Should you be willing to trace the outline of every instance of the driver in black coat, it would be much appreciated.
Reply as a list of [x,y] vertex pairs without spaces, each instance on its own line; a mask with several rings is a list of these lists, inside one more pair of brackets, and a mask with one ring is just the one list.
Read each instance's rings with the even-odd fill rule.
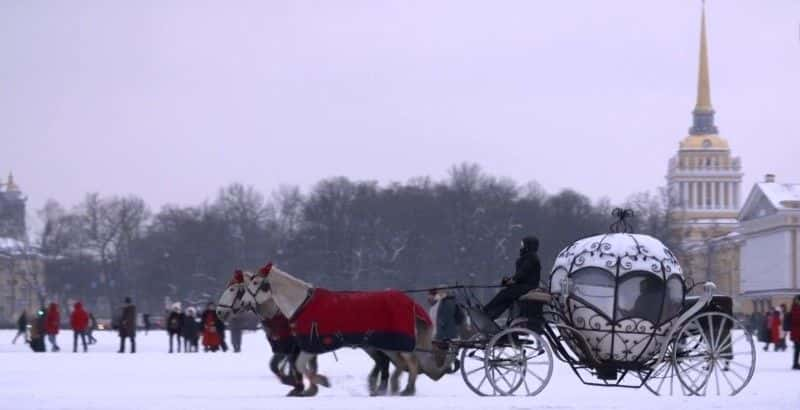
[[493,319],[497,318],[506,310],[521,296],[533,289],[539,286],[541,270],[541,265],[537,253],[539,246],[539,239],[533,236],[529,236],[522,239],[522,246],[520,250],[520,255],[515,263],[516,270],[514,275],[510,278],[505,276],[501,282],[505,286],[484,308],[484,312]]

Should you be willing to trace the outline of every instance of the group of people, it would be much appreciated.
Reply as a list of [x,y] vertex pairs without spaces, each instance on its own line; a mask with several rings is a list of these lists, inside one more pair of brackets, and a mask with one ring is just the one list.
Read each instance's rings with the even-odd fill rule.
[[764,343],[764,351],[768,351],[770,345],[774,345],[774,351],[784,351],[788,349],[787,339],[793,343],[794,351],[792,364],[792,368],[796,370],[800,370],[800,295],[797,295],[793,300],[792,306],[788,309],[786,305],[782,305],[765,314],[756,313],[751,318],[751,328],[755,329],[759,336],[759,340]]
[[[198,318],[195,307],[189,307],[182,311],[180,303],[175,303],[171,307],[166,323],[166,329],[169,339],[169,353],[180,352],[182,346],[185,353],[198,352],[200,342],[205,352],[216,352],[221,350],[225,353],[228,349],[225,335],[226,329],[225,323],[217,316],[215,303],[208,303],[205,309]],[[242,329],[241,317],[234,317],[231,321],[230,326],[231,340],[233,347],[233,351],[237,353],[241,351]]]
[[[17,333],[11,343],[15,343],[21,335],[34,352],[42,352],[46,351],[45,337],[50,344],[50,351],[55,352],[61,351],[56,339],[60,331],[61,315],[58,304],[52,302],[46,309],[43,307],[37,310],[33,315],[29,315],[24,309],[17,321]],[[92,313],[86,311],[81,302],[76,302],[70,315],[70,326],[73,332],[73,352],[78,352],[78,340],[80,339],[84,352],[88,352],[88,346],[97,342],[92,333],[97,326],[97,322]]]
[[[50,343],[50,352],[60,352],[57,337],[61,329],[61,312],[58,304],[53,302],[49,304],[46,308],[42,307],[31,315],[27,311],[23,310],[17,320],[17,332],[11,343],[14,345],[21,336],[34,352],[43,352],[47,351],[45,340]],[[73,333],[73,352],[78,352],[79,340],[83,352],[88,352],[88,346],[98,343],[92,332],[99,327],[93,314],[85,309],[82,302],[78,301],[73,304],[69,319],[70,327]],[[126,339],[130,339],[131,353],[135,353],[136,314],[136,310],[129,296],[115,319],[114,325],[118,331],[120,339],[120,345],[119,354],[124,352]]]

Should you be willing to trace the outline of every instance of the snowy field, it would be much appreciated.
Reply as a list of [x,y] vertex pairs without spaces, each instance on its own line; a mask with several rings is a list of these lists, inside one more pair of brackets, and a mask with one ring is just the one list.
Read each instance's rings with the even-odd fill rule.
[[343,349],[338,352],[338,362],[332,353],[320,357],[320,370],[331,378],[333,386],[312,398],[286,398],[287,387],[278,383],[268,370],[269,347],[262,332],[245,333],[242,354],[227,353],[167,354],[167,336],[162,332],[138,333],[138,354],[117,354],[118,338],[112,332],[95,332],[100,343],[91,347],[89,354],[71,352],[72,331],[62,331],[58,338],[62,351],[58,353],[33,354],[25,344],[11,345],[14,331],[0,331],[0,409],[274,409],[456,409],[460,410],[479,409],[681,409],[770,409],[800,409],[800,371],[790,371],[791,352],[759,352],[757,369],[751,384],[738,396],[698,398],[656,397],[644,389],[639,390],[583,386],[565,364],[557,362],[551,382],[541,394],[535,397],[477,397],[464,385],[458,373],[435,383],[423,376],[418,380],[418,397],[368,397],[365,386],[365,377],[371,365],[369,358],[359,350]]

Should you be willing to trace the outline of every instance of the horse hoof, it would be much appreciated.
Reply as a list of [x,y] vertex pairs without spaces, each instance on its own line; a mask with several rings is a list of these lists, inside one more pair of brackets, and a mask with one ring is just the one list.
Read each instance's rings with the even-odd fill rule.
[[405,389],[399,394],[402,396],[414,396],[415,394],[415,390],[413,389]]
[[318,392],[318,388],[316,385],[312,385],[302,393],[302,396],[307,397],[311,397],[315,396]]
[[286,396],[289,397],[298,397],[303,396],[303,388],[301,387],[295,387],[295,388],[288,392]]

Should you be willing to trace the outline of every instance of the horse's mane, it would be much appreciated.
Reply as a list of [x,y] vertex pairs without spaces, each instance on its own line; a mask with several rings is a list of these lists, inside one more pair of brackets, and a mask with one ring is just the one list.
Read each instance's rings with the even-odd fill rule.
[[271,270],[271,275],[276,273],[283,277],[287,280],[296,284],[311,288],[314,288],[313,284],[304,281],[274,266],[273,266]]

